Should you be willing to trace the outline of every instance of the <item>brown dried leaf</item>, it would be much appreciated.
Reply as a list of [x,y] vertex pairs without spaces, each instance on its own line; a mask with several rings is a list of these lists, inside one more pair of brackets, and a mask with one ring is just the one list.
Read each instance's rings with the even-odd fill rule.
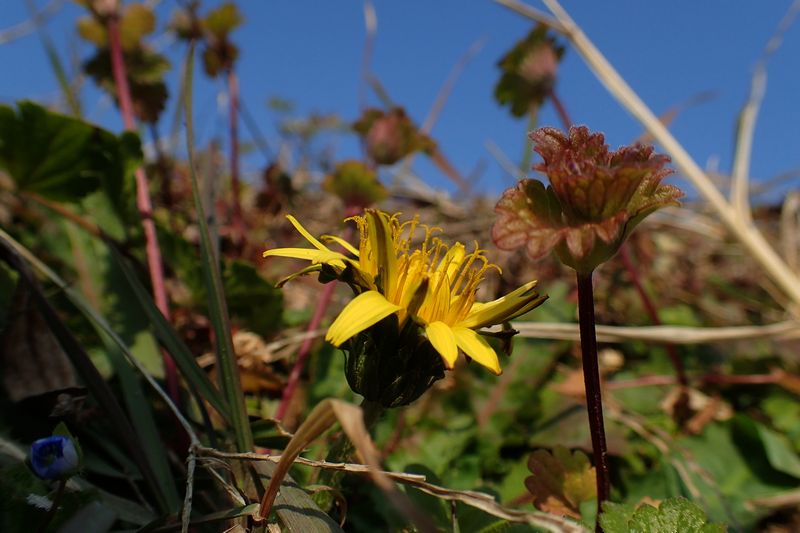
[[586,455],[578,450],[572,453],[564,446],[557,446],[552,454],[546,450],[536,450],[529,459],[528,466],[533,475],[525,479],[525,485],[534,497],[534,505],[540,510],[558,515],[580,519],[580,503],[596,499],[596,474]]
[[66,355],[30,297],[30,291],[24,283],[20,283],[15,291],[9,312],[10,319],[0,343],[0,371],[2,371],[3,383],[10,399],[14,402],[59,390],[74,388],[78,386],[74,370]]

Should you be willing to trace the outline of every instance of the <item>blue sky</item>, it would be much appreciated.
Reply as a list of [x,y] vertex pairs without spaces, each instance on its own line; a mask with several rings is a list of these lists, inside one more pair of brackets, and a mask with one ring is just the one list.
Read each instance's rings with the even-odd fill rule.
[[[651,2],[617,0],[605,2],[564,1],[564,6],[599,48],[657,114],[704,92],[712,91],[715,98],[684,111],[672,125],[672,131],[701,165],[714,164],[724,173],[730,169],[736,117],[747,95],[752,68],[791,2],[787,0],[751,3],[722,0]],[[496,61],[531,28],[530,22],[488,0],[375,0],[379,26],[372,64],[375,73],[397,103],[402,104],[417,122],[422,122],[452,67],[472,44],[485,37],[486,45],[465,69],[432,132],[445,154],[464,175],[485,163],[478,189],[495,195],[514,182],[485,147],[490,140],[516,162],[522,154],[526,125],[493,102],[492,91],[498,76]],[[275,138],[276,116],[265,105],[270,96],[292,99],[298,112],[336,112],[347,121],[357,118],[360,65],[365,34],[362,3],[354,0],[333,2],[307,1],[244,0],[239,3],[247,22],[233,35],[243,53],[238,67],[243,99],[270,141]],[[758,120],[752,160],[752,177],[761,181],[800,167],[800,25],[791,27],[781,47],[768,64],[767,94]],[[557,90],[575,122],[604,132],[613,148],[640,135],[640,126],[614,101],[573,50],[567,49],[561,68]],[[58,99],[57,85],[35,34],[0,46],[0,61],[6,74],[0,78],[0,101],[7,103],[25,97],[52,103]],[[201,137],[224,136],[225,122],[216,98],[224,87],[206,80],[198,80],[195,103]],[[79,41],[72,30],[81,10],[69,1],[46,28],[65,56],[89,57],[91,47]],[[116,112],[89,83],[81,94],[88,119],[115,130],[122,128]],[[24,0],[3,0],[0,27],[6,28],[27,18]],[[421,158],[414,168],[428,183],[449,189],[449,181]],[[158,38],[155,43],[178,65],[183,53],[181,46]],[[540,115],[540,125],[560,125],[548,104]],[[165,0],[157,7],[162,27],[176,2]],[[255,153],[245,160],[245,168],[254,174],[265,162]],[[339,146],[341,157],[357,156],[355,143],[344,140]],[[205,9],[219,2],[204,1]]]

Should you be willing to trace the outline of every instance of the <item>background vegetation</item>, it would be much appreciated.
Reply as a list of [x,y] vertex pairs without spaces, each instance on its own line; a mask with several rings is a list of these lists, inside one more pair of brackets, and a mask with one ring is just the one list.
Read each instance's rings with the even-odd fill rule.
[[[0,395],[0,529],[70,531],[262,530],[274,527],[301,531],[365,531],[577,531],[592,527],[597,512],[583,387],[573,274],[552,257],[534,263],[521,252],[496,251],[489,240],[497,198],[481,196],[451,164],[426,123],[417,124],[375,77],[363,87],[380,103],[357,116],[297,115],[291,111],[292,95],[272,103],[279,121],[280,150],[266,151],[258,128],[238,103],[236,28],[245,23],[235,4],[181,3],[172,20],[158,20],[147,4],[84,0],[85,13],[74,30],[94,47],[77,80],[66,75],[65,60],[43,30],[39,34],[60,84],[63,105],[53,109],[28,101],[0,105],[0,345],[3,385]],[[709,521],[736,531],[795,531],[800,529],[800,370],[797,359],[798,259],[798,195],[792,191],[775,203],[750,205],[750,191],[770,183],[749,184],[749,160],[763,68],[755,69],[752,94],[738,120],[736,161],[732,176],[709,176],[694,163],[668,131],[672,114],[656,119],[553,0],[548,15],[505,0],[504,5],[531,19],[531,34],[498,59],[496,100],[520,119],[520,137],[536,125],[540,106],[555,105],[566,127],[569,110],[557,97],[558,62],[564,54],[578,54],[646,129],[641,140],[658,144],[698,199],[653,215],[634,233],[620,253],[595,271],[596,309],[613,490],[604,530],[712,531]],[[275,283],[301,265],[260,258],[264,249],[303,245],[284,215],[293,214],[312,234],[335,233],[352,239],[344,218],[373,203],[390,212],[415,213],[459,242],[479,241],[504,271],[483,285],[480,300],[491,300],[534,278],[550,300],[512,325],[520,332],[498,378],[471,364],[461,364],[410,406],[389,410],[365,432],[344,372],[343,355],[320,338],[349,296],[348,289],[307,276],[277,289]],[[31,441],[49,435],[63,421],[82,449],[81,473],[63,482],[38,479],[25,463]],[[216,140],[200,145],[193,142],[192,85],[200,75],[221,80],[230,101],[225,153]],[[78,80],[91,80],[117,102],[127,132],[109,132],[83,120]],[[267,522],[259,522],[262,498],[281,467],[263,457],[302,451],[310,465],[294,464]],[[320,461],[351,439],[361,454],[351,459],[397,473],[392,479],[348,465],[344,476]],[[452,194],[436,193],[411,171],[413,158],[425,158],[452,182]],[[152,45],[156,28],[185,42],[185,62],[172,66]],[[364,151],[361,160],[343,160],[335,149],[342,138],[356,139]],[[244,179],[239,162],[264,155],[263,171],[257,179]],[[533,162],[529,149],[508,171],[523,176]],[[154,148],[145,158],[143,139]]]

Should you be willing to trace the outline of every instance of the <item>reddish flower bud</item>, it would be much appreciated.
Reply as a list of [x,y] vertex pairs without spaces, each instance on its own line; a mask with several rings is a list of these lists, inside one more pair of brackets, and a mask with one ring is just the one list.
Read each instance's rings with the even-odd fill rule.
[[660,184],[662,179],[673,171],[663,167],[670,161],[667,156],[654,154],[652,146],[625,146],[611,153],[601,133],[591,134],[585,126],[570,128],[568,136],[553,128],[541,128],[530,134],[534,149],[544,160],[533,168],[546,174],[551,184],[546,188],[540,181],[528,179],[520,181],[516,188],[505,191],[495,210],[500,216],[493,228],[493,238],[501,249],[514,249],[525,245],[529,257],[540,258],[554,249],[562,262],[580,272],[588,272],[614,255],[627,236],[648,214],[667,205],[676,205],[683,193],[674,186]]

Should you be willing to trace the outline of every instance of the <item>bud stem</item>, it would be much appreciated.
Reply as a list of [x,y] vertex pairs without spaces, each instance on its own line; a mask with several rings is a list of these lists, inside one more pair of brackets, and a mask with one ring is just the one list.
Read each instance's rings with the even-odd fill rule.
[[595,326],[592,278],[592,272],[585,273],[577,272],[579,318],[584,380],[594,460],[596,471],[598,506],[596,532],[603,532],[598,522],[603,502],[609,499],[610,487],[606,440],[604,426]]
[[67,479],[64,478],[59,480],[54,496],[53,496],[51,505],[41,524],[37,530],[37,532],[43,532],[47,530],[47,526],[51,523],[56,514],[59,507],[66,487]]

